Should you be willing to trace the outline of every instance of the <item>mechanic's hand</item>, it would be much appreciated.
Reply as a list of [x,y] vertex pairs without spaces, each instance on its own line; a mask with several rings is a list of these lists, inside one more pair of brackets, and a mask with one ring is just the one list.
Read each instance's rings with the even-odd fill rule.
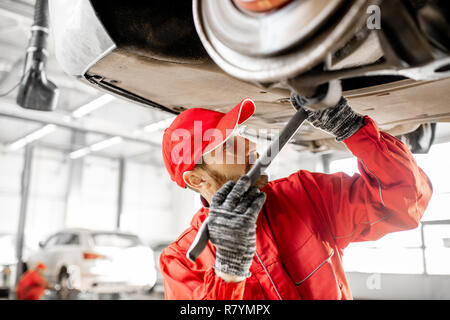
[[306,98],[293,92],[291,96],[291,103],[297,108],[302,107],[307,111],[309,115],[307,119],[313,126],[326,131],[334,135],[337,141],[342,141],[353,135],[364,123],[362,116],[353,111],[353,109],[348,105],[347,101],[343,96],[336,106],[319,110],[312,110],[307,107],[308,102]]
[[242,176],[237,183],[229,181],[222,186],[213,196],[209,210],[209,216],[208,229],[211,243],[215,245],[216,249],[216,261],[214,267],[216,272],[228,275],[240,277],[244,279],[250,276],[249,269],[256,250],[256,220],[267,196],[256,187],[250,187],[250,180],[248,176]]

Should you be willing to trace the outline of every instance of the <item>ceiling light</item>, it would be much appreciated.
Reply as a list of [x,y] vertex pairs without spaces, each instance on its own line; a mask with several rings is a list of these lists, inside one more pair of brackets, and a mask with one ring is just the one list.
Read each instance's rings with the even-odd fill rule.
[[74,111],[72,113],[72,117],[77,119],[83,117],[92,112],[104,106],[115,99],[112,95],[106,94],[78,108]]
[[90,150],[93,152],[99,151],[117,144],[123,141],[123,138],[117,136],[112,138],[111,138],[97,143],[90,146]]
[[148,125],[143,128],[143,131],[148,132],[153,132],[167,128],[173,121],[176,117],[172,117],[170,118],[153,123]]
[[15,151],[20,149],[30,143],[40,139],[53,132],[56,130],[56,126],[52,124],[48,124],[41,128],[36,130],[29,134],[7,145],[6,146],[5,148],[10,151]]
[[70,158],[74,160],[74,159],[78,159],[83,157],[93,152],[96,152],[107,148],[122,142],[124,138],[116,136],[99,142],[87,147],[82,148],[72,152],[69,155]]
[[83,148],[70,153],[69,156],[70,158],[74,160],[85,156],[91,152],[90,148],[88,147],[84,148]]

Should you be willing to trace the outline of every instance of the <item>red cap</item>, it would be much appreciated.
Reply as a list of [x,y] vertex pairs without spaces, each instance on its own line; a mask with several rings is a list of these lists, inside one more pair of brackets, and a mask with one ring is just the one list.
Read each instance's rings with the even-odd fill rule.
[[184,172],[192,170],[204,154],[211,151],[221,145],[234,131],[237,127],[251,117],[255,110],[255,103],[248,98],[243,100],[226,114],[221,112],[199,108],[193,108],[185,111],[179,114],[168,128],[164,132],[162,146],[163,159],[167,170],[172,180],[185,189],[186,184],[183,178]]
[[36,269],[46,270],[47,269],[44,263],[38,263],[35,268]]

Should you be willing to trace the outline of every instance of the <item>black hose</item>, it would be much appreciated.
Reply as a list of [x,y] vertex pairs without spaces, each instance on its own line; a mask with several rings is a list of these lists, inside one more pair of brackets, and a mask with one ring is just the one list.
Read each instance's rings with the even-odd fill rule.
[[48,28],[49,26],[49,19],[48,0],[36,0],[34,15],[34,25],[39,27]]
[[32,28],[32,33],[28,48],[32,60],[36,62],[42,62],[46,61],[47,55],[47,50],[46,52],[48,35],[49,19],[48,0],[36,0],[34,15],[34,22]]
[[56,107],[58,96],[58,89],[56,85],[47,79],[45,68],[48,54],[47,47],[47,41],[49,33],[49,9],[48,0],[36,0],[34,15],[34,22],[31,28],[31,37],[28,46],[26,56],[26,61],[24,69],[24,74],[21,79],[19,90],[16,99],[17,104],[23,108],[44,111],[53,111]]

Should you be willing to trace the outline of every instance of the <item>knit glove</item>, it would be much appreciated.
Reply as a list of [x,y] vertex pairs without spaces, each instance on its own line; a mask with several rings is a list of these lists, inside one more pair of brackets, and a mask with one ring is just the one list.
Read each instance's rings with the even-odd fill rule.
[[363,117],[355,112],[353,110],[348,104],[346,99],[342,97],[336,106],[319,110],[312,110],[307,107],[307,99],[295,93],[291,94],[291,102],[296,108],[303,107],[309,114],[307,119],[314,127],[319,128],[328,132],[335,136],[337,141],[342,141],[353,135],[364,123]]
[[237,183],[229,181],[220,188],[214,195],[210,204],[208,228],[211,243],[215,245],[216,249],[216,259],[214,267],[216,271],[229,275],[246,278],[250,276],[249,269],[253,259],[256,249],[256,221],[259,213],[266,199],[266,195],[257,188],[250,186],[250,180],[248,176],[242,176]]

